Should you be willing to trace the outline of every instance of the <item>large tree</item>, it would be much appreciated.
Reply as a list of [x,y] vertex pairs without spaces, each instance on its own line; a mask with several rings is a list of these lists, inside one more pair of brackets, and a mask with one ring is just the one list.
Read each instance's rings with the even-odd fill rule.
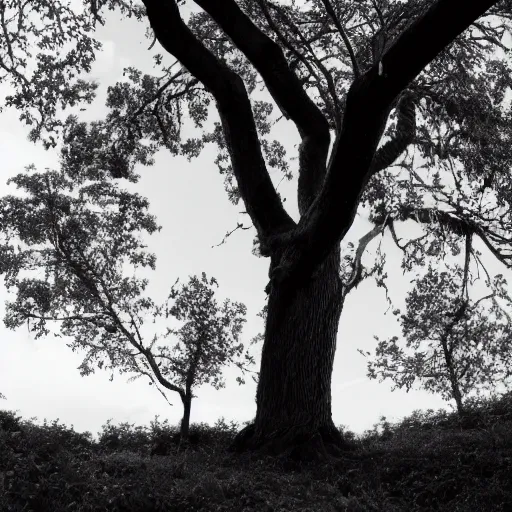
[[[362,257],[367,245],[381,233],[388,232],[404,254],[404,269],[409,270],[431,258],[442,259],[446,251],[464,252],[476,269],[482,262],[474,240],[479,239],[496,258],[508,266],[511,257],[510,116],[503,103],[511,82],[505,35],[511,26],[511,2],[491,0],[310,0],[306,1],[232,0],[205,1],[143,0],[143,7],[124,0],[86,0],[80,19],[90,23],[73,29],[85,35],[108,7],[150,22],[153,37],[165,51],[153,56],[162,73],[153,76],[128,68],[125,80],[109,88],[106,119],[88,126],[74,117],[57,126],[42,123],[37,135],[48,141],[51,132],[64,128],[63,162],[70,168],[108,170],[112,176],[135,180],[134,163],[150,163],[152,153],[161,146],[192,158],[208,143],[218,144],[217,163],[232,202],[242,199],[256,232],[260,255],[270,259],[267,311],[255,421],[240,433],[235,446],[241,448],[266,447],[277,453],[292,449],[295,454],[337,452],[343,442],[331,419],[331,378],[340,316],[347,293],[368,273],[376,273],[383,284],[382,260],[369,270],[363,270]],[[270,166],[291,174],[284,147],[275,138],[273,104],[259,97],[258,85],[263,85],[284,117],[294,123],[300,136],[297,200],[300,220],[296,223],[285,209],[268,172]],[[367,212],[374,227],[361,239],[347,267],[341,265],[340,244],[347,236],[358,210]],[[422,236],[404,243],[397,234],[398,224],[415,221],[423,230]],[[199,137],[181,140],[181,124],[186,113],[204,133]],[[207,123],[211,98],[215,101],[219,121],[209,131]],[[35,108],[20,92],[15,106],[29,112]],[[47,19],[55,2],[40,0],[42,19]],[[179,8],[185,3],[196,6],[185,22]],[[53,98],[65,97],[66,83],[53,90]],[[4,61],[18,49],[9,44]],[[16,13],[19,0],[11,0],[9,7]]]

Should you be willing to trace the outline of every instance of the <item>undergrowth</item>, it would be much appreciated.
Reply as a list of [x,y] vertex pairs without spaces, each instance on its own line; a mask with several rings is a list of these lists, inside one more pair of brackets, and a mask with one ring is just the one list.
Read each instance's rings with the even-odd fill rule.
[[474,400],[464,418],[442,411],[418,412],[396,424],[388,423],[385,418],[361,436],[342,430],[352,449],[339,458],[320,463],[307,465],[282,458],[265,457],[256,453],[233,454],[225,450],[241,426],[221,420],[213,426],[192,424],[190,442],[179,443],[176,428],[157,419],[148,427],[137,427],[126,423],[116,426],[106,423],[96,442],[90,433],[80,434],[56,421],[39,426],[8,411],[0,411],[0,511],[5,512],[117,511],[121,512],[254,511],[264,512],[297,511],[305,512],[422,511],[512,511],[512,488],[510,481],[512,466],[512,394],[489,400]]

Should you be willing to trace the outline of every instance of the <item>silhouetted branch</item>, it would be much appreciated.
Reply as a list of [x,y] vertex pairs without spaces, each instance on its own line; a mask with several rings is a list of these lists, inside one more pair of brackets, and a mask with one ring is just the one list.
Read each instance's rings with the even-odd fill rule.
[[[181,18],[176,0],[161,2],[157,0],[144,0],[148,17],[155,34],[161,45],[184,65],[196,79],[200,81],[215,97],[239,190],[257,231],[264,237],[293,228],[294,222],[284,209],[278,197],[266,168],[259,141],[250,102],[242,79],[219,60],[196,38]],[[250,40],[245,32],[243,37]],[[215,5],[225,4],[216,1]],[[235,3],[233,8],[238,9]]]
[[336,14],[329,0],[322,0],[327,12],[332,19],[338,31],[341,36],[349,54],[355,78],[359,77],[361,73],[353,48],[349,39]]

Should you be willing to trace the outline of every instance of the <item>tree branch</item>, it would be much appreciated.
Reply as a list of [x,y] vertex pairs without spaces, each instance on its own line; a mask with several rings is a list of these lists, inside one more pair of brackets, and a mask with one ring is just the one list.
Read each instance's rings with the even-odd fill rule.
[[213,95],[216,101],[239,189],[247,210],[257,230],[264,238],[293,228],[295,224],[284,208],[274,188],[264,162],[250,103],[243,81],[238,75],[223,64],[196,38],[181,18],[176,1],[143,0],[150,23],[160,44],[186,67]]
[[[499,248],[495,247],[489,238],[492,237],[500,239],[500,235],[491,232],[487,232],[475,222],[470,219],[461,218],[454,216],[454,212],[439,211],[433,208],[422,208],[418,209],[406,208],[402,208],[400,212],[399,216],[396,220],[413,220],[419,223],[428,224],[434,222],[438,222],[446,229],[457,235],[466,237],[466,244],[468,243],[467,235],[475,235],[480,238],[495,257],[499,261],[508,268],[512,268],[512,254],[502,254]],[[468,251],[468,244],[465,249]],[[471,243],[469,249],[471,252]]]
[[[326,173],[326,163],[330,140],[329,127],[327,121],[312,99],[308,96],[294,72],[290,69],[280,46],[262,32],[238,6],[234,0],[218,0],[214,2],[205,0],[195,0],[219,25],[235,44],[248,58],[262,77],[270,93],[285,115],[295,123],[302,139],[300,151],[299,200],[299,210],[306,211],[320,189]],[[265,13],[264,1],[260,0],[260,5]]]
[[394,99],[427,65],[464,30],[494,4],[497,0],[482,0],[469,3],[465,0],[439,0],[410,25],[396,40],[384,54],[380,64],[375,65],[362,76],[354,81],[348,92],[342,129],[336,142],[323,188],[306,214],[302,216],[295,233],[294,242],[287,247],[279,265],[275,269],[272,278],[279,282],[288,281],[307,280],[317,267],[343,238],[353,223],[361,194],[371,175],[371,165]]
[[373,174],[385,169],[393,164],[414,140],[416,132],[416,115],[413,94],[406,90],[397,103],[397,125],[395,134],[393,138],[385,143],[376,153],[369,173]]
[[211,248],[218,247],[224,244],[229,237],[236,231],[240,229],[242,230],[246,230],[250,229],[250,226],[244,226],[243,223],[238,222],[236,227],[230,231],[226,233],[221,242],[212,246]]
[[354,288],[358,285],[362,278],[362,267],[361,260],[365,250],[370,242],[383,232],[388,222],[387,220],[382,224],[375,225],[370,231],[360,238],[354,259],[354,268],[351,276],[348,282],[344,284],[344,288],[342,294],[343,298]]
[[359,78],[360,74],[360,69],[352,46],[349,39],[336,14],[329,0],[322,0],[323,3],[327,12],[332,19],[340,35],[341,36],[349,54],[355,78]]
[[293,44],[289,43],[271,17],[265,4],[265,0],[258,0],[261,7],[264,12],[269,24],[286,48],[299,58],[300,60],[317,82],[317,88],[322,99],[326,107],[330,109],[335,120],[336,132],[339,132],[342,116],[340,104],[336,91],[335,84],[332,75],[315,53],[310,41],[303,35],[299,27],[286,14],[284,10],[279,6],[274,4],[270,4],[275,11],[279,14],[285,24],[289,26],[291,30],[297,37],[307,50],[312,60],[327,82],[327,91],[324,90],[319,76],[314,70],[312,65],[306,57],[296,50]]
[[470,260],[472,249],[472,233],[467,233],[465,241],[465,257],[464,270],[462,290],[461,295],[461,299],[463,299],[465,295],[466,300],[469,300],[469,292],[468,288],[469,272]]

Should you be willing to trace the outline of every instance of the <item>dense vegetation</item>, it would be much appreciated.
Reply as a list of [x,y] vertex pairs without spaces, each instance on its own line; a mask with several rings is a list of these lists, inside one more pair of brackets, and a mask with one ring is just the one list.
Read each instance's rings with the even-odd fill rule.
[[[149,428],[123,424],[116,426],[106,423],[96,442],[89,433],[80,434],[56,421],[39,426],[8,411],[0,411],[0,510],[7,512],[28,511],[231,511],[304,511],[407,511],[434,510],[455,512],[464,511],[507,511],[512,509],[512,489],[509,483],[512,466],[512,394],[506,394],[499,398],[474,402],[462,421],[459,415],[438,411],[418,412],[396,424],[391,424],[384,419],[360,437],[344,430],[348,445],[343,457],[319,463],[298,462],[288,457],[270,457],[258,452],[240,454],[225,451],[240,426],[220,420],[213,426],[202,424],[191,426],[191,435],[187,445],[176,443],[178,429],[156,419]],[[166,455],[149,455],[163,445],[167,447]]]

